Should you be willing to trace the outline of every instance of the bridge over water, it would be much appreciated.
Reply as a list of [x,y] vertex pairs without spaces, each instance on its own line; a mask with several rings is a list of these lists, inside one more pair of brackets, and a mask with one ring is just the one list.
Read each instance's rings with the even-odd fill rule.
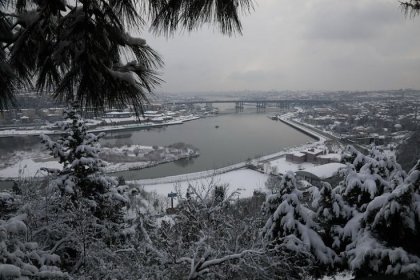
[[182,101],[168,102],[164,104],[169,105],[188,105],[205,104],[209,106],[213,104],[234,104],[236,109],[243,109],[245,105],[255,105],[257,109],[264,109],[270,105],[279,108],[289,108],[293,106],[298,106],[309,107],[332,104],[334,102],[330,100],[314,99],[285,99],[281,100],[277,99],[241,99],[237,100],[202,100]]

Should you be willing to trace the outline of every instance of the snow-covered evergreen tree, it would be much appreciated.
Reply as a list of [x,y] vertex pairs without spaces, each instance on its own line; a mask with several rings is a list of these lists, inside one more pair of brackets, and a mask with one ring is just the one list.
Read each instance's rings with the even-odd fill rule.
[[[322,229],[320,234],[325,244],[334,250],[338,255],[345,250],[346,243],[342,241],[342,229],[346,224],[349,218],[353,213],[352,207],[348,206],[338,191],[338,188],[332,188],[329,183],[323,182],[321,188],[313,187],[312,190],[312,208],[315,209],[316,215],[316,220]],[[335,265],[336,268],[340,266],[341,262]]]
[[270,246],[276,246],[284,248],[296,254],[310,253],[314,256],[316,264],[323,266],[332,266],[336,262],[338,258],[334,251],[325,245],[321,237],[318,233],[320,229],[319,225],[314,221],[314,213],[302,203],[302,192],[297,189],[296,184],[296,178],[292,172],[287,172],[282,179],[279,192],[268,197],[262,210],[268,214],[268,219],[261,232],[262,236]]
[[359,276],[366,276],[374,274],[382,274],[406,276],[412,279],[418,279],[420,276],[420,246],[418,242],[420,238],[420,160],[402,183],[395,187],[392,192],[387,192],[377,197],[369,203],[366,210],[363,214],[361,221],[362,227],[356,240],[347,249],[347,254],[349,261],[350,268]]
[[55,177],[53,183],[62,194],[70,197],[73,203],[77,204],[81,198],[86,199],[98,218],[119,214],[109,208],[114,206],[118,209],[118,205],[128,200],[117,193],[116,188],[118,182],[105,174],[103,168],[106,164],[99,158],[100,146],[98,141],[104,134],[95,135],[92,133],[88,133],[85,123],[77,111],[77,107],[70,107],[64,111],[65,121],[61,123],[64,134],[56,141],[52,141],[49,136],[43,135],[42,141],[50,151],[52,156],[56,157],[63,166],[62,170],[50,169],[43,169]]
[[[58,140],[54,141],[47,136],[42,136],[42,140],[53,156],[58,158],[63,167],[62,169],[43,169],[51,175],[47,190],[49,199],[41,205],[53,213],[33,213],[34,220],[47,224],[45,231],[38,234],[42,236],[49,235],[45,244],[63,255],[67,255],[67,269],[79,270],[91,268],[96,265],[87,266],[89,262],[95,263],[95,259],[100,262],[101,257],[95,257],[96,254],[102,252],[92,249],[100,244],[105,248],[118,243],[120,235],[124,227],[123,208],[128,202],[128,198],[119,191],[117,181],[103,173],[104,162],[98,156],[100,149],[98,141],[101,136],[88,133],[84,122],[73,105],[65,111],[65,120],[62,124],[63,134]],[[56,226],[49,224],[49,220],[55,220]]]
[[347,167],[340,171],[344,176],[343,180],[335,189],[325,184],[315,198],[313,205],[317,210],[320,223],[328,234],[323,236],[324,241],[334,249],[343,259],[343,265],[336,269],[345,269],[346,267],[354,272],[356,276],[366,276],[378,274],[406,275],[410,276],[417,275],[420,262],[413,245],[407,245],[415,243],[418,224],[415,187],[417,178],[416,166],[408,176],[396,162],[393,156],[380,151],[376,147],[372,146],[368,155],[365,156],[352,147],[347,147],[344,157],[347,161]]
[[374,146],[371,147],[369,155],[365,156],[349,145],[345,151],[343,157],[344,162],[347,163],[347,168],[342,169],[340,173],[344,176],[344,180],[338,186],[338,191],[343,197],[350,207],[354,207],[358,212],[364,212],[367,206],[375,197],[393,190],[397,185],[403,181],[406,175],[399,164],[395,162],[395,157],[391,155],[387,155],[380,151]]

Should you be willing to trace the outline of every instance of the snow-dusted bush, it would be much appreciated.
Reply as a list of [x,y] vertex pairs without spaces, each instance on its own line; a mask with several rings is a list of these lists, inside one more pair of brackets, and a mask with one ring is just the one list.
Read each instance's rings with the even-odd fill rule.
[[[132,241],[132,246],[118,253],[126,256],[127,260],[135,259],[133,266],[146,279],[272,279],[279,275],[284,275],[292,279],[298,279],[306,273],[290,261],[285,254],[275,254],[263,247],[258,235],[260,220],[256,211],[250,212],[243,210],[247,205],[233,199],[237,193],[228,193],[226,186],[219,186],[210,181],[210,185],[190,186],[185,194],[178,192],[178,203],[175,214],[160,216],[150,215],[144,212],[138,215],[134,226],[128,234]],[[255,203],[249,200],[249,205]]]
[[8,214],[15,212],[21,203],[20,204],[20,199],[15,195],[12,193],[5,191],[1,192],[0,193],[0,217],[4,217]]
[[28,229],[24,221],[26,217],[25,215],[19,215],[6,220],[0,219],[0,279],[69,279],[68,274],[61,271],[59,267],[60,263],[60,258],[58,255],[42,250],[36,242],[27,242]]
[[265,186],[272,194],[276,193],[280,191],[281,183],[281,179],[279,176],[275,175],[270,175],[266,182],[265,181]]

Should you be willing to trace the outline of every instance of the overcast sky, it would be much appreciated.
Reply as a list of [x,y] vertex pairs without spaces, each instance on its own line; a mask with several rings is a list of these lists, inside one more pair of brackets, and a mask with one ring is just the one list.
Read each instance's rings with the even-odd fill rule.
[[255,9],[250,15],[243,17],[243,35],[231,37],[220,35],[215,27],[204,28],[192,33],[177,34],[170,39],[146,35],[147,42],[162,55],[165,62],[162,78],[166,81],[158,91],[169,92],[223,91],[252,90],[365,90],[411,88],[420,89],[420,18],[407,18],[401,11],[397,0],[258,0]]

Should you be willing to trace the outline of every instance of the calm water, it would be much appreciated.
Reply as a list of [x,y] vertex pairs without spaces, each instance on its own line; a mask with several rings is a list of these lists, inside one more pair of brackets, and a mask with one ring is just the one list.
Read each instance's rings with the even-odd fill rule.
[[[118,172],[113,174],[118,176],[123,175],[127,180],[162,177],[219,168],[260,156],[275,153],[293,146],[301,145],[313,140],[309,137],[278,121],[274,121],[268,118],[269,112],[261,113],[256,113],[254,108],[247,112],[226,114],[192,121],[180,125],[136,131],[126,131],[115,133],[107,133],[106,138],[102,140],[102,145],[115,146],[138,144],[143,145],[168,145],[178,142],[182,142],[193,145],[200,150],[200,156],[190,160],[181,160],[156,166],[151,168],[133,171]],[[19,150],[37,150],[41,148],[38,137],[0,138],[0,151],[3,155],[8,152]]]
[[112,145],[128,145],[132,144],[153,145],[167,145],[177,142],[183,142],[191,144],[200,150],[200,157],[189,160],[182,160],[136,171],[119,172],[114,174],[124,176],[127,180],[162,177],[219,168],[260,156],[275,153],[290,147],[304,144],[314,140],[309,137],[278,121],[267,118],[267,113],[239,113],[201,119],[193,121],[177,126],[172,126],[161,129],[131,132],[129,138],[109,139],[105,143]]

